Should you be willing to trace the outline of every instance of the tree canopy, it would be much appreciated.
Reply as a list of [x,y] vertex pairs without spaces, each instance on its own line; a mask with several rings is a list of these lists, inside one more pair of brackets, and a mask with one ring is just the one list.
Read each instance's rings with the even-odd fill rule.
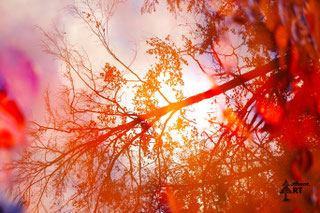
[[[44,121],[34,121],[29,131],[33,141],[21,158],[12,164],[17,190],[13,192],[22,196],[26,206],[34,211],[115,212],[215,212],[282,211],[315,210],[319,208],[318,192],[319,182],[319,150],[320,76],[319,63],[320,27],[319,1],[279,0],[231,0],[223,1],[199,0],[168,0],[164,2],[168,10],[175,16],[186,20],[188,31],[182,35],[178,42],[170,35],[163,38],[151,37],[146,40],[147,52],[153,59],[151,66],[142,72],[135,70],[121,58],[113,48],[109,32],[109,23],[119,4],[127,4],[118,0],[104,1],[86,0],[72,7],[73,14],[79,18],[112,59],[99,68],[94,67],[94,62],[81,47],[70,44],[62,31],[44,32],[46,52],[62,62],[64,83],[57,96],[48,91],[45,97],[47,113]],[[196,72],[192,69],[196,69],[212,80],[212,86],[205,91],[189,96],[185,92],[185,72]],[[302,195],[288,194],[295,203],[284,203],[280,192],[285,179],[311,183],[311,187],[305,187]],[[159,0],[145,0],[140,15],[159,12]],[[210,103],[204,118],[199,118],[195,112],[199,103],[204,101]],[[205,128],[200,127],[200,123],[205,123]]]

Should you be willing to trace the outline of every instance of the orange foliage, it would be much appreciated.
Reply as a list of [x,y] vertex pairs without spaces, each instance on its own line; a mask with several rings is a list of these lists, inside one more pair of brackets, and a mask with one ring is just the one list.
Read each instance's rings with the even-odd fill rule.
[[233,110],[232,108],[228,108],[224,110],[223,113],[224,120],[227,121],[227,125],[228,129],[236,135],[239,136],[244,136],[248,137],[249,135],[249,133],[246,128],[242,121],[239,117]]
[[283,25],[279,25],[276,30],[275,33],[275,40],[279,49],[283,49],[287,47],[288,41],[288,36],[289,38],[287,30]]
[[273,32],[276,26],[277,26],[278,20],[279,19],[278,15],[274,13],[274,11],[276,8],[270,4],[270,0],[261,0],[259,3],[260,9],[263,14],[265,17],[265,22],[266,26],[269,30]]

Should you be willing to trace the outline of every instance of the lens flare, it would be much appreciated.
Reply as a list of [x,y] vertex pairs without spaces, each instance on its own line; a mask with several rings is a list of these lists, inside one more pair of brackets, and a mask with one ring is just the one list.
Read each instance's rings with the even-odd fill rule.
[[11,149],[24,140],[25,134],[25,129],[26,115],[31,109],[38,85],[36,74],[31,61],[22,51],[12,47],[0,47],[0,148],[5,149]]

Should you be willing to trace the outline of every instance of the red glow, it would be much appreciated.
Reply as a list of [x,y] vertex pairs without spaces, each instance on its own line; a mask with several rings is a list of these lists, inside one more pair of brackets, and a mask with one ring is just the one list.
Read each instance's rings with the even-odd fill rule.
[[22,113],[15,102],[12,100],[8,99],[8,98],[4,93],[0,93],[0,114],[3,124],[7,124],[0,127],[0,148],[4,148],[7,149],[11,148],[16,144],[19,137],[19,135],[21,135],[20,131],[22,131],[24,127],[25,123],[25,121],[24,117]]
[[175,195],[174,190],[171,186],[168,186],[166,185],[162,187],[160,194],[161,199],[161,203],[168,206],[170,210],[170,212],[175,213],[179,213],[181,208],[179,203]]
[[273,102],[265,100],[260,100],[262,101],[257,101],[256,107],[259,113],[267,123],[274,125],[278,125],[281,121],[283,117],[284,111],[283,107]]
[[23,114],[22,114],[17,105],[14,101],[8,99],[6,95],[4,93],[0,93],[0,110],[2,113],[6,113],[8,116],[12,116],[18,125],[23,126],[25,121],[24,118]]
[[1,129],[3,130],[0,130],[0,148],[8,149],[12,148],[15,144],[14,139],[12,135],[9,131],[5,130]]

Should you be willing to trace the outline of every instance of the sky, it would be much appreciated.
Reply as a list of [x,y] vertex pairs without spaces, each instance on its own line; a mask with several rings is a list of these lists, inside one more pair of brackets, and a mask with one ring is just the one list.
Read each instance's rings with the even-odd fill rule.
[[[88,34],[86,28],[72,14],[68,6],[73,2],[70,0],[57,0],[53,1],[49,0],[10,0],[10,1],[0,1],[0,11],[2,15],[0,22],[1,35],[0,36],[0,43],[17,46],[27,53],[35,63],[38,74],[42,77],[42,81],[45,86],[49,82],[45,81],[50,77],[50,82],[59,68],[54,60],[48,55],[43,53],[41,45],[42,36],[39,27],[46,31],[50,31],[55,24],[60,29],[64,30],[73,44],[84,47],[95,63],[100,65],[105,62],[106,55],[104,51],[94,39],[92,35]],[[117,54],[129,64],[134,56],[136,49],[139,54],[133,65],[135,69],[140,70],[144,72],[153,60],[144,53],[147,48],[145,41],[152,36],[156,36],[162,38],[169,34],[176,36],[179,43],[179,37],[186,29],[176,26],[184,21],[174,19],[176,18],[166,10],[165,6],[160,4],[156,13],[141,15],[140,11],[143,1],[129,0],[123,3],[118,5],[110,24],[110,35],[111,45]],[[197,87],[196,91],[203,87],[203,76],[196,71],[185,74],[190,75],[192,79],[202,81],[202,84]]]
[[48,0],[43,1],[43,0],[12,0],[8,1],[0,1],[0,11],[2,15],[0,21],[0,30],[1,28],[0,40],[2,44],[11,45],[16,46],[26,52],[39,68],[39,73],[44,72],[48,73],[54,71],[56,67],[48,66],[53,61],[48,55],[43,54],[41,44],[42,35],[39,29],[49,30],[54,24],[61,25],[62,23],[62,17],[68,15],[66,10],[69,0],[56,0],[52,1]]

